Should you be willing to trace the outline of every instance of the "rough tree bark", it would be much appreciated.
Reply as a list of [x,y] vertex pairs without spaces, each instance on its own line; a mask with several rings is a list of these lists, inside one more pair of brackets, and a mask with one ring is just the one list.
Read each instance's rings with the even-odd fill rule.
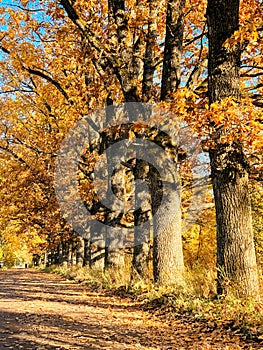
[[152,218],[151,207],[151,198],[149,184],[149,164],[141,159],[138,159],[139,155],[139,150],[137,150],[136,158],[137,156],[134,172],[134,179],[142,181],[135,186],[135,205],[137,209],[134,213],[134,245],[132,265],[136,272],[141,276],[145,278],[149,278],[149,267],[150,245],[150,234]]
[[[227,293],[228,287],[235,286],[241,296],[258,295],[258,282],[257,267],[254,247],[251,214],[251,208],[248,187],[248,164],[241,144],[237,141],[227,144],[220,143],[220,137],[224,131],[218,127],[214,147],[210,149],[210,156],[212,179],[216,210],[217,230],[217,253],[218,283],[217,288],[218,294]],[[209,77],[208,84],[210,104],[228,97],[239,99],[240,95],[240,76],[239,78],[241,50],[238,44],[232,49],[226,49],[221,45],[238,29],[239,21],[239,0],[208,0],[207,12],[209,43],[209,58],[208,63]]]
[[176,91],[180,84],[181,78],[181,70],[182,48],[183,43],[184,21],[184,12],[185,0],[169,0],[167,7],[166,30],[165,46],[163,64],[162,78],[161,93],[161,100],[165,100],[169,99],[169,95]]
[[[160,201],[161,189],[153,188],[153,192],[152,209],[154,213],[154,244],[153,248],[154,270],[154,280],[160,284],[175,284],[183,282],[183,273],[184,265],[181,232],[181,214],[180,205],[181,201],[180,194],[178,190],[178,177],[176,173],[177,155],[177,145],[168,141],[169,147],[172,147],[172,151],[174,163],[174,168],[169,167],[170,172],[168,176],[168,182],[166,186],[166,191],[167,201],[155,214]],[[181,72],[181,64],[184,20],[183,18],[184,0],[170,0],[167,6],[166,33],[161,92],[161,99],[167,101],[172,98],[171,94],[176,91],[180,84]],[[167,217],[167,212],[173,212],[173,217]],[[165,161],[161,159],[162,165],[165,168]],[[169,151],[167,147],[164,147],[165,151]],[[156,179],[152,182],[158,183]]]

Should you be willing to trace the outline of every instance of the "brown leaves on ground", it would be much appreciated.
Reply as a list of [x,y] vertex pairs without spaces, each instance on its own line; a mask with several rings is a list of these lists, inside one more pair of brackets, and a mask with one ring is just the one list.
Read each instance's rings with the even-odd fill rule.
[[137,302],[115,296],[110,296],[105,293],[93,291],[88,287],[64,280],[59,276],[44,273],[31,269],[14,269],[0,272],[0,349],[68,349],[72,350],[79,349],[145,349],[149,350],[154,349],[167,350],[176,349],[262,349],[263,345],[252,341],[245,341],[240,334],[236,334],[230,329],[217,328],[216,325],[210,325],[187,316],[178,315],[176,319],[170,320],[160,316],[153,316],[150,311],[145,311],[141,302]]

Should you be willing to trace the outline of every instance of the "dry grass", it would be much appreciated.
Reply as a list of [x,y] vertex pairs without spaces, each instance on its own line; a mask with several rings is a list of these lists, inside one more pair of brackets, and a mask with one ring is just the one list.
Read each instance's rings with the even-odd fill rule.
[[119,295],[123,295],[138,299],[144,303],[145,307],[155,312],[167,313],[171,317],[181,314],[190,314],[197,320],[211,322],[217,326],[228,327],[234,330],[238,330],[250,337],[263,337],[263,303],[252,299],[236,298],[234,293],[218,298],[216,296],[215,271],[208,270],[200,266],[196,266],[185,273],[185,284],[178,286],[158,286],[149,280],[147,282],[134,273],[132,280],[130,276],[130,266],[126,266],[124,269],[120,270],[109,269],[105,271],[94,270],[86,267],[82,268],[74,267],[67,269],[60,267],[52,267],[44,270],[50,272],[58,273],[69,279],[73,279],[79,282],[85,283],[94,289],[105,289]]

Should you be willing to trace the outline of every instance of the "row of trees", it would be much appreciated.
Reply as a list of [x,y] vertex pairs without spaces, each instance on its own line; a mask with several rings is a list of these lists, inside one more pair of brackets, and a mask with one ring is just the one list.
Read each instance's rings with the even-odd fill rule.
[[[124,238],[134,244],[132,263],[135,270],[143,276],[148,275],[150,254],[153,249],[153,275],[157,283],[181,283],[183,279],[184,263],[181,232],[183,211],[188,204],[178,205],[178,193],[175,189],[178,168],[185,188],[183,197],[191,194],[193,182],[189,169],[187,156],[170,135],[176,132],[180,123],[187,123],[202,141],[203,149],[208,152],[216,212],[217,244],[218,294],[227,292],[227,280],[238,285],[240,295],[255,295],[259,294],[257,266],[254,247],[249,186],[249,177],[257,181],[262,173],[262,74],[263,65],[261,52],[262,26],[262,6],[258,0],[241,1],[185,0],[156,1],[152,0],[134,1],[130,0],[88,1],[77,0],[45,1],[20,1],[1,5],[1,137],[0,141],[1,159],[1,230],[3,238],[10,229],[24,235],[32,250],[39,255],[46,249],[53,253],[49,263],[59,263],[72,260],[71,247],[77,250],[76,262],[80,264],[88,260],[92,266],[120,266],[124,265]],[[80,194],[93,219],[103,221],[104,229],[95,232],[87,226],[84,237],[80,238],[61,213],[54,188],[54,168],[62,140],[70,129],[82,118],[88,119],[89,133],[97,135],[81,154],[77,174]],[[98,201],[92,182],[95,164],[105,150],[109,163],[114,163],[119,156],[111,152],[109,146],[119,141],[134,138],[151,141],[172,156],[175,166],[164,181],[152,165],[136,157],[118,167],[111,179],[116,196],[127,202],[127,210],[120,215],[120,211],[110,211]],[[118,117],[114,106],[124,102],[147,103],[171,111],[169,118],[157,120],[161,128],[167,123],[167,134],[151,126],[152,117],[147,109],[122,110],[130,123],[113,127]],[[93,112],[107,106],[107,121],[115,121],[105,129],[99,116],[95,119],[90,117]],[[131,183],[142,179],[148,186],[150,195],[137,184],[133,190]],[[141,203],[141,210],[130,211],[130,203]],[[157,165],[166,166],[165,159],[158,155]],[[120,227],[120,235],[113,234],[110,227]],[[165,206],[160,205],[165,190]],[[126,236],[122,236],[122,229],[129,229]],[[166,214],[174,212],[172,219]]]

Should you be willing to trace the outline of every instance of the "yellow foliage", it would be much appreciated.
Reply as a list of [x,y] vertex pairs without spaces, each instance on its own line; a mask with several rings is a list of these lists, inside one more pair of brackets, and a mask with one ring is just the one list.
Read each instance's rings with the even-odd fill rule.
[[[194,267],[196,265],[200,265],[208,269],[215,270],[216,264],[216,232],[215,211],[214,207],[204,210],[197,220],[187,232],[183,232],[183,240],[184,256],[186,265],[190,267]],[[209,200],[212,205],[211,197]]]

